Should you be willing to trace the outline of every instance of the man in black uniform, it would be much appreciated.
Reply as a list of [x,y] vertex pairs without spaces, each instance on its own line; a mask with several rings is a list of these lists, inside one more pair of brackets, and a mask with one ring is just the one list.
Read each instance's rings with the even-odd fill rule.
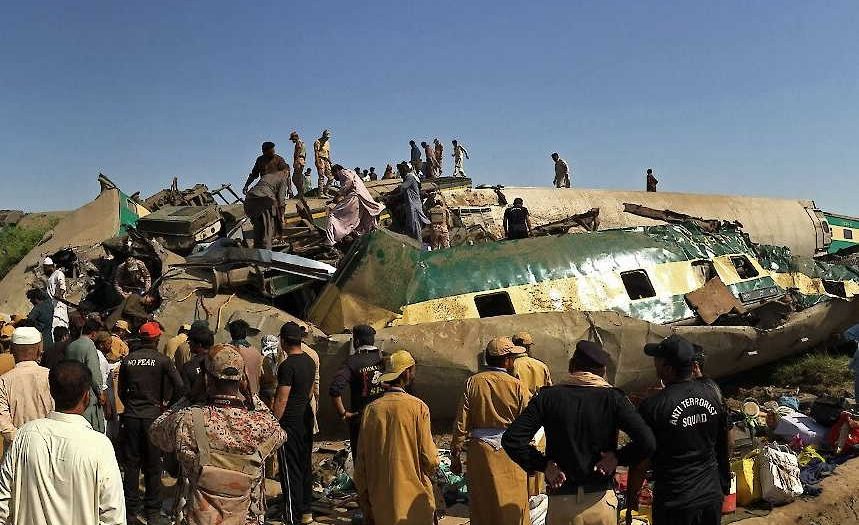
[[119,396],[125,408],[121,421],[122,426],[125,464],[124,473],[124,489],[129,523],[135,523],[140,510],[139,477],[142,463],[146,491],[143,511],[147,524],[160,523],[161,495],[161,451],[149,441],[148,432],[153,421],[160,416],[170,396],[174,402],[185,393],[183,383],[172,361],[158,350],[158,342],[162,332],[157,322],[147,322],[139,328],[141,342],[123,361],[119,371],[118,388]]
[[[622,391],[611,386],[604,378],[609,356],[598,343],[580,340],[569,364],[569,375],[566,381],[540,390],[525,410],[508,428],[502,437],[502,445],[510,457],[527,472],[544,472],[551,491],[546,523],[573,523],[575,518],[590,524],[613,525],[617,523],[617,500],[613,488],[613,475],[617,464],[634,465],[650,456],[656,446],[653,434]],[[541,452],[530,442],[540,427],[545,428],[546,454]],[[623,430],[632,440],[618,451],[618,430]]]
[[[375,330],[369,325],[358,325],[353,328],[353,345],[355,353],[347,358],[344,364],[336,373],[329,389],[329,393],[339,415],[349,424],[351,450],[357,453],[360,427],[361,423],[361,414],[368,403],[383,392],[381,385],[378,380],[384,369],[382,352],[374,345],[375,337]],[[350,411],[346,410],[342,400],[342,394],[348,385],[350,390]]]
[[503,220],[504,231],[506,239],[520,239],[529,237],[531,234],[531,223],[528,209],[524,207],[522,198],[515,198],[512,207],[505,209]]
[[208,327],[200,325],[195,325],[188,331],[188,343],[192,357],[180,368],[180,373],[188,393],[188,398],[191,403],[204,403],[208,396],[203,379],[204,363],[214,344],[214,335]]
[[302,339],[305,334],[304,328],[293,322],[288,322],[281,327],[280,334],[281,344],[288,355],[278,369],[278,384],[272,409],[275,416],[286,433],[287,439],[279,452],[282,491],[284,499],[283,520],[284,525],[297,525],[312,522],[311,506],[312,500],[312,451],[314,415],[310,402],[311,393],[315,383],[316,365],[314,361],[302,348]]
[[723,498],[730,488],[730,471],[727,440],[727,415],[715,390],[707,382],[693,379],[693,363],[696,352],[694,345],[675,334],[659,343],[645,345],[645,353],[654,358],[657,374],[666,386],[663,390],[640,403],[639,412],[655,433],[657,446],[652,462],[655,481],[653,513],[654,525],[716,525],[720,523]]

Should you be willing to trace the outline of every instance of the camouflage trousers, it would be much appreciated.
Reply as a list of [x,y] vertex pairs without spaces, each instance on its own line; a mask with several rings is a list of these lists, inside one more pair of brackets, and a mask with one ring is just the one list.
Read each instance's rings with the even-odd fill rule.
[[433,250],[445,248],[450,248],[450,242],[449,229],[444,225],[431,225],[431,246]]

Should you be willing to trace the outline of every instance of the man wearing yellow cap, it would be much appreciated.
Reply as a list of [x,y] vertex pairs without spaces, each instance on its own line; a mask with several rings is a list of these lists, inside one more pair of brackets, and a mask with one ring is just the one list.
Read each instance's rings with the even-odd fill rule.
[[[513,364],[513,375],[518,378],[529,391],[532,396],[541,389],[552,384],[548,365],[530,355],[534,342],[530,333],[522,331],[515,334],[512,339],[514,344],[525,349],[526,353],[518,355]],[[535,496],[544,492],[545,488],[543,473],[537,472],[528,476],[528,490],[530,496]],[[541,437],[536,443],[539,450],[545,451],[545,438]]]
[[[0,356],[9,352],[12,334],[13,334],[15,329],[14,325],[10,323],[11,324],[5,324],[0,330]],[[8,367],[6,371],[10,370],[14,365],[14,360],[10,353],[6,363],[0,363],[1,366],[3,364],[8,365],[11,361],[11,366]]]
[[518,378],[529,391],[532,396],[543,387],[552,386],[551,377],[548,366],[541,361],[531,356],[531,349],[534,343],[532,336],[527,332],[518,332],[512,337],[513,344],[526,350],[525,353],[518,354],[513,363],[513,375]]
[[115,363],[120,361],[129,354],[130,350],[128,345],[125,340],[131,333],[129,323],[124,320],[118,320],[113,327],[111,334],[111,348],[110,353],[106,356],[109,363]]
[[423,525],[433,523],[436,507],[432,480],[438,467],[438,453],[431,434],[429,409],[423,401],[407,393],[415,378],[415,361],[408,351],[398,350],[385,360],[385,370],[379,380],[389,387],[384,394],[366,407],[363,415],[355,474],[355,481],[362,509],[369,522],[378,525]]
[[526,387],[517,379],[510,374],[516,356],[525,352],[525,348],[517,347],[507,336],[491,340],[485,351],[486,369],[474,375],[467,380],[454,427],[451,449],[452,469],[455,473],[462,473],[460,454],[467,445],[468,468],[466,474],[470,498],[470,517],[472,525],[523,525],[529,523],[527,478],[526,473],[510,459],[501,447],[501,438],[504,431],[525,409],[531,396]]

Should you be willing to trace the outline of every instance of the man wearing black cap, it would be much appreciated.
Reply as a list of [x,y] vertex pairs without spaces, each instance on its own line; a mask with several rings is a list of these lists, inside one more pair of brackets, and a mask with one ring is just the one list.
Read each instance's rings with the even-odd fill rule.
[[730,468],[728,458],[726,414],[721,401],[712,387],[705,382],[693,380],[693,364],[696,352],[693,344],[678,336],[674,335],[658,343],[645,345],[645,353],[653,358],[657,374],[666,386],[662,391],[642,402],[638,410],[656,435],[657,448],[652,460],[655,486],[653,511],[654,525],[716,525],[720,523],[723,498],[730,486]]
[[[348,357],[344,364],[336,373],[329,389],[329,394],[340,417],[349,424],[350,436],[350,445],[353,452],[358,450],[358,443],[361,421],[361,414],[368,403],[384,391],[378,379],[384,369],[382,352],[374,345],[375,339],[375,330],[369,325],[357,325],[352,329],[354,353]],[[350,410],[347,411],[342,400],[342,395],[348,385],[350,392]]]
[[[282,230],[282,217],[285,209],[289,185],[289,167],[283,158],[275,153],[275,143],[265,141],[262,145],[262,154],[257,158],[242,191],[246,196],[244,204],[245,212],[252,222],[254,231],[254,249],[271,249],[272,245],[274,232]],[[259,182],[251,188],[251,184],[258,178]]]
[[[502,445],[512,459],[528,472],[544,472],[550,491],[547,525],[578,523],[613,525],[617,523],[617,500],[613,488],[613,473],[618,464],[633,465],[645,459],[653,452],[655,445],[653,434],[622,391],[611,386],[604,378],[610,358],[598,343],[580,340],[569,364],[569,376],[560,384],[541,389],[522,414],[509,427],[502,438]],[[530,443],[540,427],[545,428],[546,450],[545,455]],[[620,429],[630,436],[631,442],[619,450],[617,436]]]

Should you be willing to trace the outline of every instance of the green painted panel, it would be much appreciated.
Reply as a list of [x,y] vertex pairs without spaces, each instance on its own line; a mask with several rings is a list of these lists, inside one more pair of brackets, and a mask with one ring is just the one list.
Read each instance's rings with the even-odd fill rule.
[[[715,234],[703,232],[693,224],[685,225],[666,225],[496,242],[429,252],[420,250],[413,240],[380,229],[359,239],[343,260],[333,282],[340,290],[387,310],[398,311],[406,305],[441,298],[607,272],[618,272],[652,267],[660,264],[742,253],[758,259],[765,269],[780,272],[800,271],[810,276],[836,280],[859,279],[855,269],[792,256],[788,248],[752,244],[742,232],[730,226]],[[669,298],[653,298],[631,302],[617,309],[637,318],[660,323],[671,322],[695,316],[682,295]],[[734,295],[778,286],[771,277],[767,276],[731,286]],[[809,298],[809,303],[820,299]]]
[[846,248],[853,247],[859,244],[859,239],[855,242],[838,240],[833,240],[828,249],[828,253],[836,253],[841,250]]
[[120,235],[125,233],[128,227],[135,227],[139,218],[135,208],[129,206],[129,196],[120,191],[118,192],[119,200],[119,233]]
[[859,218],[848,217],[842,216],[837,216],[831,215],[824,213],[824,217],[825,217],[830,226],[838,226],[852,228],[859,228]]
[[397,311],[401,306],[439,298],[605,272],[616,272],[646,268],[665,263],[699,259],[709,259],[715,256],[737,253],[754,254],[742,233],[732,227],[718,234],[706,234],[693,225],[664,225],[642,228],[533,238],[456,247],[432,252],[422,251],[401,236],[378,230],[359,239],[345,258],[334,280],[343,291],[370,298],[374,304]]

